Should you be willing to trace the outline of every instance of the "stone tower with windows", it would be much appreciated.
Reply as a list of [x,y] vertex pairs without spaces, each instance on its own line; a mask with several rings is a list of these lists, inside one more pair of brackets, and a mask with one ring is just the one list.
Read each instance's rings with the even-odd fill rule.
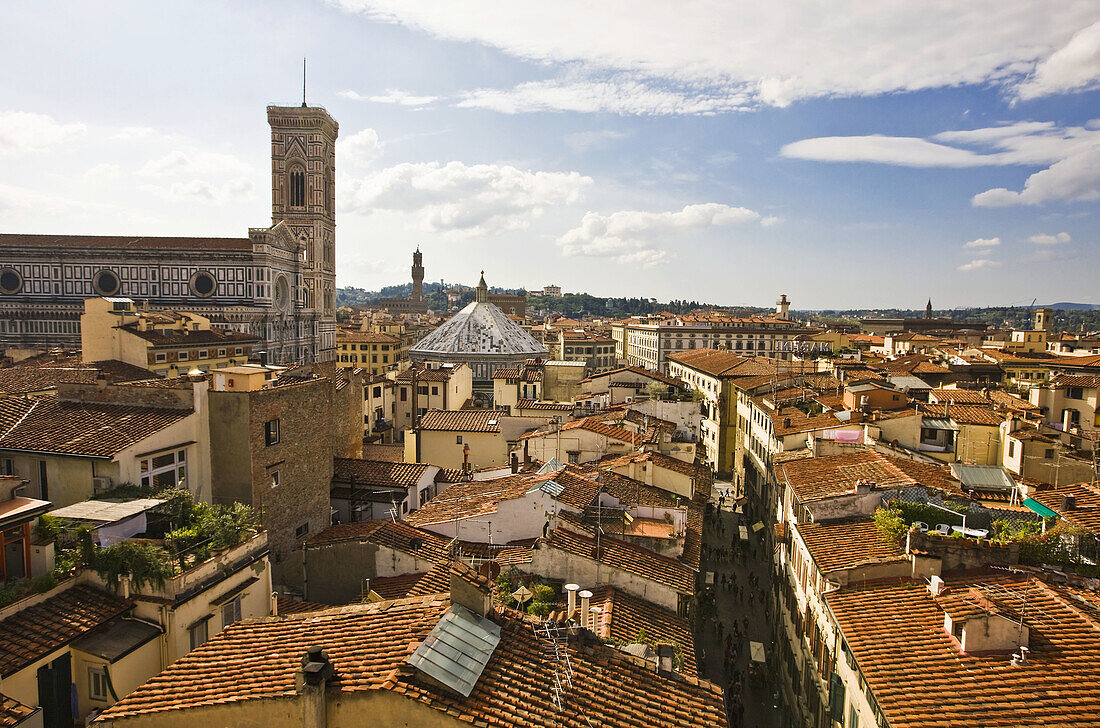
[[268,106],[267,113],[271,134],[272,174],[272,227],[284,226],[292,238],[298,242],[298,266],[300,274],[292,286],[292,305],[301,315],[293,316],[299,328],[315,327],[315,331],[296,331],[297,337],[315,336],[319,341],[318,360],[332,360],[335,355],[335,148],[339,128],[337,123],[323,108],[306,106],[298,107]]
[[417,246],[413,256],[413,265],[411,270],[412,278],[412,292],[410,298],[411,301],[419,302],[423,300],[423,291],[424,269],[422,262],[422,254]]

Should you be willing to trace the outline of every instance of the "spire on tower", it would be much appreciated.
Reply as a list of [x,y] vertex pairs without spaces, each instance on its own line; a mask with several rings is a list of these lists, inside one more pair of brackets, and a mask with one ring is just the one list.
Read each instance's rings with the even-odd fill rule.
[[307,58],[303,57],[303,92],[302,107],[304,108],[307,106],[306,101],[306,59]]
[[933,318],[933,310],[931,300],[929,297],[926,307],[925,312],[925,318],[929,319]]

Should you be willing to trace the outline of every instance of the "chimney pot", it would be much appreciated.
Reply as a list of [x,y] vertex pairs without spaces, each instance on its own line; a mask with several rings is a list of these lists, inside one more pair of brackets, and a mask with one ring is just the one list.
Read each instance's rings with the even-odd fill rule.
[[1064,494],[1062,497],[1062,511],[1073,511],[1076,507],[1076,499],[1074,494]]
[[564,584],[564,588],[567,594],[567,616],[571,617],[576,609],[577,592],[580,588],[578,584],[572,583]]
[[581,601],[581,628],[590,629],[590,619],[589,612],[590,600],[594,593],[586,589],[579,592],[579,594]]

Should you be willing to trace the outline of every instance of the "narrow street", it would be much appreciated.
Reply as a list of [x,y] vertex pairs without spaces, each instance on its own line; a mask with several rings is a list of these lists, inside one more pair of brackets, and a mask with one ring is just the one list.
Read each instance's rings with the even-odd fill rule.
[[[769,605],[771,592],[771,570],[763,533],[753,533],[751,506],[747,505],[748,513],[737,513],[735,504],[727,500],[719,509],[715,498],[715,507],[709,508],[704,526],[701,570],[706,584],[700,595],[698,617],[696,621],[696,643],[700,668],[705,677],[726,688],[731,728],[780,728],[788,723],[783,717],[784,709],[777,694],[775,672],[776,652],[771,629],[772,609]],[[751,649],[754,642],[763,647],[763,663],[757,646],[757,661],[752,660]],[[749,539],[744,541],[741,526],[745,527]],[[714,584],[706,583],[711,572]]]

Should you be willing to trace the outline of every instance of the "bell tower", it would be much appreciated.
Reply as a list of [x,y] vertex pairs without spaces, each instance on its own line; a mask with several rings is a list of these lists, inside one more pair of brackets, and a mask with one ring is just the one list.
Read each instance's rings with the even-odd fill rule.
[[335,356],[335,146],[338,135],[338,124],[324,108],[308,106],[304,103],[299,107],[268,106],[267,113],[271,134],[272,183],[272,225],[285,224],[289,232],[299,243],[300,290],[293,297],[300,304],[303,320],[301,324],[315,330],[321,342],[314,353],[316,360],[329,360]]
[[424,269],[422,262],[422,255],[418,247],[413,256],[413,265],[411,270],[412,280],[412,292],[410,300],[415,302],[419,302],[423,301],[423,291]]

